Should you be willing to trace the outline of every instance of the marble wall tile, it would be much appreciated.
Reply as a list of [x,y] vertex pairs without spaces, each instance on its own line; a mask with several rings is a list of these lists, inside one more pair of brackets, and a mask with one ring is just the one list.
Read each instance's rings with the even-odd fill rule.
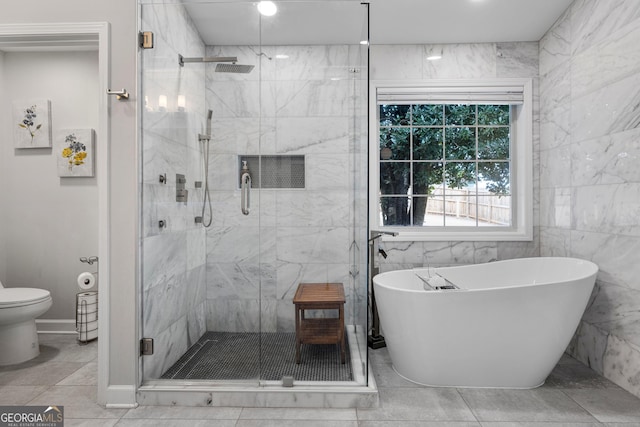
[[[459,79],[492,78],[496,78],[497,60],[497,52],[495,43],[482,43],[478,44],[443,44],[425,45],[422,55],[423,65],[423,79]],[[434,61],[430,61],[425,58],[433,52],[441,52],[442,59]]]
[[277,233],[277,243],[276,248],[278,261],[294,263],[318,263],[322,264],[339,263],[348,259],[348,253],[350,242],[348,228],[344,227],[327,228],[313,227],[306,227],[302,228],[294,227],[279,227]]
[[633,289],[640,290],[640,286],[635,269],[637,265],[637,255],[640,248],[640,239],[636,236],[626,236],[604,233],[581,231],[571,231],[570,256],[591,260],[599,266],[598,280]]
[[175,278],[186,271],[186,235],[182,233],[168,233],[166,234],[150,237],[144,240],[144,244],[142,258],[142,270],[143,290],[145,291],[161,283],[165,283],[169,279]]
[[637,344],[631,343],[612,334],[608,338],[606,351],[604,356],[603,367],[603,372],[604,376],[610,379],[635,395],[640,395],[640,348]]
[[539,68],[539,46],[538,42],[515,42],[511,43],[496,43],[496,77],[503,78],[518,78],[522,77],[526,78],[537,77]]
[[217,262],[230,263],[238,263],[243,262],[248,263],[275,262],[276,229],[268,227],[212,227],[207,230],[207,242],[208,258]]
[[559,65],[570,60],[571,56],[571,8],[569,8],[558,19],[552,27],[539,42],[539,69],[540,75],[546,74],[551,70],[555,68]]
[[179,359],[188,348],[188,338],[186,322],[186,317],[181,317],[178,321],[154,337],[154,341],[155,351],[153,355],[145,356],[143,368],[143,378],[157,379]]
[[635,0],[612,0],[607,2],[603,2],[595,0],[578,0],[573,3],[571,9],[572,31],[571,35],[572,47],[572,53],[577,54],[602,41],[611,38],[612,34],[628,25],[633,25],[640,17],[640,6]]
[[370,45],[370,73],[371,79],[378,80],[415,80],[423,78],[423,59],[422,57],[424,49],[422,45]]
[[276,116],[281,117],[325,117],[329,116],[348,117],[350,113],[350,99],[349,82],[342,80],[310,80],[306,81],[296,80],[294,81],[276,81],[274,86],[275,92],[271,91],[268,95],[274,95],[276,106]]
[[603,363],[607,346],[608,334],[605,332],[583,321],[579,326],[567,349],[567,353],[569,354],[598,373],[603,375],[604,369]]
[[571,63],[568,61],[560,64],[547,72],[540,81],[539,89],[540,95],[541,120],[551,121],[556,110],[563,110],[569,107],[571,99]]
[[257,118],[261,116],[274,117],[276,110],[276,104],[275,100],[272,96],[276,91],[274,83],[267,81],[263,82],[253,81],[221,81],[211,79],[208,72],[206,84],[206,96],[208,108],[213,111],[213,115],[216,119],[221,118],[237,117],[246,118]]
[[638,73],[578,98],[572,98],[571,120],[572,140],[574,142],[595,138],[636,128],[640,125],[640,117],[637,112],[637,106],[640,95],[640,73]]
[[602,41],[573,56],[572,61],[572,72],[571,76],[572,86],[572,96],[577,97],[582,95],[610,85],[640,71],[640,52],[636,45],[640,39],[640,27],[636,25],[623,28]]
[[571,167],[572,183],[577,186],[585,186],[603,184],[616,184],[634,182],[640,182],[640,170],[637,166],[640,161],[640,146],[637,142],[640,138],[640,127],[630,130],[594,139],[577,142],[571,146]]
[[350,64],[349,61],[349,46],[345,45],[316,45],[312,46],[279,46],[274,48],[277,54],[289,56],[285,59],[275,60],[276,72],[275,79],[280,81],[311,80],[328,80],[334,78],[346,78]]
[[523,242],[517,241],[513,241],[497,242],[497,259],[501,260],[519,258],[535,257],[540,256],[540,228],[534,225],[534,236],[532,241]]
[[276,193],[277,207],[276,223],[280,228],[289,226],[296,227],[346,227],[350,225],[349,218],[349,205],[350,193],[345,189],[341,190],[319,191],[309,190],[302,192],[298,190],[282,190]]
[[206,297],[209,299],[245,299],[276,298],[276,270],[274,265],[265,263],[260,264],[248,263],[223,263],[210,261],[207,266],[207,275],[208,279],[206,289]]
[[261,301],[258,299],[230,299],[226,300],[212,299],[207,299],[207,331],[230,332],[258,332],[261,330],[260,319],[261,309],[260,311]]
[[624,287],[606,283],[600,283],[594,292],[593,298],[586,311],[583,320],[588,323],[615,336],[625,340],[640,347],[640,314],[637,309],[640,303],[640,291]]
[[618,184],[576,187],[572,199],[573,225],[576,230],[583,230],[604,233],[633,236],[640,236],[640,223],[638,219],[640,215],[640,183],[632,183],[628,184]]
[[559,147],[540,151],[540,188],[567,187],[571,187],[571,151],[570,146],[565,145]]
[[350,133],[349,127],[350,117],[343,117],[288,117],[278,118],[276,125],[277,141],[277,153],[288,154],[333,153],[348,153]]
[[254,117],[244,118],[240,117],[228,118],[222,118],[214,117],[212,121],[212,139],[210,145],[210,155],[221,154],[233,154],[237,155],[246,154],[254,155],[258,153],[268,154],[272,154],[276,153],[276,118],[264,118],[259,119]]
[[310,190],[341,190],[348,189],[350,180],[349,172],[350,156],[347,152],[338,154],[311,154],[306,156],[306,188]]
[[571,205],[571,187],[565,187],[563,188],[557,188],[541,189],[541,200],[540,204],[541,208],[540,225],[546,227],[556,227],[566,229],[571,229]]
[[561,257],[572,256],[571,247],[572,238],[571,231],[555,228],[545,227],[541,227],[540,232],[540,256],[557,256]]

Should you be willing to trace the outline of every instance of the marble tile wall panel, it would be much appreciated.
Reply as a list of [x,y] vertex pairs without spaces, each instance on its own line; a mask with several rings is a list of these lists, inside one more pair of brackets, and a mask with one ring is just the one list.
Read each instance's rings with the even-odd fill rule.
[[556,188],[541,188],[541,206],[540,225],[544,227],[554,227],[566,229],[571,229],[571,187],[558,187]]
[[570,60],[571,56],[571,8],[568,8],[557,20],[552,27],[539,42],[539,72],[541,76],[556,68],[561,64]]
[[278,118],[276,128],[277,137],[276,152],[280,154],[312,154],[343,153],[348,152],[350,132],[349,126],[351,119],[346,116],[341,117],[286,117]]
[[640,5],[637,1],[631,0],[613,0],[605,2],[594,0],[577,0],[572,4],[571,11],[572,28],[571,35],[572,53],[577,54],[602,41],[608,40],[619,29],[623,28],[628,25],[633,25],[640,17]]
[[572,61],[572,72],[571,76],[572,86],[572,96],[578,97],[598,89],[608,86],[629,76],[636,74],[640,71],[640,51],[637,47],[637,41],[640,37],[640,27],[632,25],[620,29],[604,40],[573,56]]
[[[640,353],[637,346],[640,341],[640,320],[637,309],[640,287],[637,280],[638,222],[638,177],[635,166],[637,131],[640,119],[637,113],[638,85],[637,47],[640,37],[637,24],[640,18],[640,5],[637,1],[621,0],[602,2],[591,0],[575,0],[566,15],[569,19],[560,19],[541,41],[542,146],[546,148],[545,136],[560,136],[569,144],[571,160],[570,191],[571,228],[567,230],[551,219],[558,196],[552,188],[540,199],[547,226],[541,232],[541,254],[579,257],[594,261],[600,268],[594,293],[580,325],[567,351],[581,361],[629,391],[640,396]],[[549,175],[566,177],[562,162],[547,162],[546,168]],[[571,106],[567,125],[563,104]],[[566,83],[568,79],[571,90],[566,98]],[[571,44],[571,52],[567,56],[566,45]],[[565,199],[567,190],[561,190]]]
[[640,236],[640,223],[638,219],[640,215],[640,183],[631,183],[629,184],[618,184],[576,187],[572,198],[574,218],[573,225],[574,229],[619,235]]
[[640,117],[637,111],[640,94],[640,73],[631,76],[578,98],[572,98],[571,122],[572,142],[595,138],[637,128],[640,124]]
[[630,130],[589,140],[580,141],[571,145],[571,182],[576,186],[585,186],[603,184],[617,184],[635,182],[640,182],[640,170],[637,166],[640,161],[640,146],[637,142],[640,138],[640,128],[635,128]]
[[[479,44],[441,44],[425,45],[422,52],[423,66],[423,79],[460,79],[493,78],[497,77],[497,48],[495,43],[481,43]],[[430,54],[441,52],[442,59],[434,61],[430,61],[426,59]],[[537,52],[535,56],[537,59]]]
[[423,57],[424,47],[421,45],[372,45],[370,48],[370,74],[372,79],[377,80],[417,80],[423,78]]
[[511,43],[496,43],[496,76],[503,78],[530,78],[539,74],[539,61],[538,56],[539,50],[539,46],[537,42],[515,42]]
[[[142,272],[143,330],[145,335],[155,339],[156,355],[144,359],[143,378],[156,378],[172,365],[205,330],[204,304],[206,287],[206,236],[203,228],[195,224],[194,217],[199,213],[202,191],[196,191],[194,181],[202,179],[201,155],[197,135],[204,132],[204,67],[179,67],[178,54],[186,56],[203,56],[205,47],[182,5],[155,4],[142,6],[141,16],[145,30],[153,31],[156,38],[155,49],[143,51],[142,86],[145,107],[142,113],[142,222]],[[189,203],[176,203],[175,173],[185,174],[189,193]],[[178,95],[185,96],[185,110],[178,110]],[[159,95],[167,96],[167,108],[159,108]],[[159,174],[167,174],[167,184],[159,183]],[[158,220],[166,221],[166,228],[158,227]]]
[[540,188],[566,187],[571,186],[571,153],[570,146],[566,145],[558,147],[540,151]]

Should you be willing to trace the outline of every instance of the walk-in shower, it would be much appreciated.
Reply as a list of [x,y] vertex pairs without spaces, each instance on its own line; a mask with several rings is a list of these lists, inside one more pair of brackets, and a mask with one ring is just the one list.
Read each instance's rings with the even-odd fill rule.
[[[211,2],[140,0],[140,30],[154,32],[154,48],[140,50],[142,122],[140,339],[154,340],[153,353],[140,356],[141,389],[148,391],[171,386],[188,392],[196,380],[199,388],[228,386],[254,388],[289,386],[321,390],[345,387],[368,387],[367,346],[367,110],[368,5],[348,0],[290,1],[279,3],[276,16],[261,17],[252,1]],[[296,364],[296,291],[301,283],[342,284],[344,291],[343,326],[346,336],[346,362],[341,364],[340,349],[335,344],[302,344],[301,363]],[[182,176],[189,200],[176,201],[172,182],[158,183],[157,175]],[[307,311],[309,319],[336,318],[338,310]],[[158,229],[158,220],[165,220],[166,226]]]

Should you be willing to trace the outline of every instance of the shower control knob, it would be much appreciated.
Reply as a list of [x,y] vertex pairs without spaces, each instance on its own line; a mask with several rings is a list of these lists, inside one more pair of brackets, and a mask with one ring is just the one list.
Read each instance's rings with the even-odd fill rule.
[[166,174],[162,174],[160,175],[159,176],[159,182],[162,184],[166,184],[167,182]]
[[161,227],[161,229],[166,227],[166,225],[167,225],[165,220],[159,220],[158,225],[160,229]]

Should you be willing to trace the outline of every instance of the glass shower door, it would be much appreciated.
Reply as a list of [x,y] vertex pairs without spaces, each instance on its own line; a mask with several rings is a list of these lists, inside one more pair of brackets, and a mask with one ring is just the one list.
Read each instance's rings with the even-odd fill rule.
[[[140,0],[141,31],[154,32],[154,48],[140,50],[141,148],[141,337],[154,340],[154,352],[140,358],[142,381],[173,380],[228,382],[256,385],[283,381],[366,383],[367,280],[366,263],[366,217],[367,5],[349,1],[278,2],[276,16],[260,16],[254,2],[165,2]],[[342,283],[345,295],[346,362],[342,365],[336,345],[302,344],[300,364],[295,361],[296,337],[294,295],[300,283]],[[335,317],[335,309],[306,312],[310,318]]]

